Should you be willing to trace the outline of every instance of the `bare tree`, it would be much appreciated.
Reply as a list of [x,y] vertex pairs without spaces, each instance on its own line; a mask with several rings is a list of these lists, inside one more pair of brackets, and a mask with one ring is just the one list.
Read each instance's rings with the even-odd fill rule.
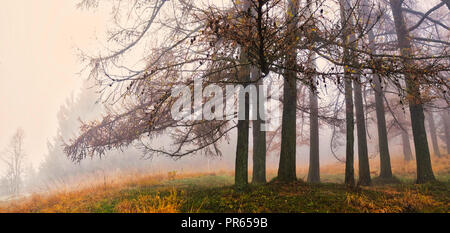
[[5,179],[7,180],[8,190],[11,195],[17,196],[21,192],[24,170],[24,162],[26,155],[24,151],[23,144],[25,134],[22,128],[18,128],[15,133],[12,137],[9,144],[4,153],[0,158],[5,163],[6,167]]

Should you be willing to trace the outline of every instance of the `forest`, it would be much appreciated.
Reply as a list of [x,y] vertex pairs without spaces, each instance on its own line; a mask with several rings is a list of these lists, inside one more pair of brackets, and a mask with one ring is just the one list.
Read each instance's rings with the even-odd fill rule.
[[[94,48],[77,47],[72,54],[78,58],[80,88],[76,94],[66,94],[65,101],[57,111],[55,126],[57,130],[47,144],[46,152],[38,166],[31,166],[26,149],[27,127],[18,127],[0,154],[0,212],[53,213],[300,213],[308,212],[331,213],[448,213],[450,200],[450,0],[444,0],[209,0],[78,0],[71,4],[76,11],[105,15],[100,36],[90,40]],[[56,91],[49,86],[47,92]]]

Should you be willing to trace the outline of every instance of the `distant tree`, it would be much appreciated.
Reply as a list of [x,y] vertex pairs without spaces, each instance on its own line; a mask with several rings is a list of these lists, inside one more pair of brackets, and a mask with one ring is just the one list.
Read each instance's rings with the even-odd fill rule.
[[401,135],[402,139],[402,147],[405,161],[409,161],[413,160],[413,156],[411,147],[410,142],[410,137],[408,133],[409,132],[402,131]]
[[6,172],[4,178],[6,181],[8,193],[11,195],[16,196],[21,192],[24,170],[24,161],[26,157],[23,146],[25,134],[22,128],[18,128],[15,133],[12,137],[9,144],[4,153],[0,158],[6,165]]
[[37,180],[41,186],[57,185],[61,183],[76,179],[85,175],[92,175],[97,172],[103,172],[133,169],[143,169],[147,170],[151,165],[153,161],[142,159],[142,155],[138,149],[131,146],[122,151],[118,150],[111,150],[106,153],[107,156],[99,157],[92,157],[91,159],[77,163],[73,163],[63,152],[63,144],[75,134],[79,132],[79,128],[83,121],[92,120],[102,115],[106,110],[103,105],[97,102],[99,98],[97,90],[90,82],[85,80],[78,95],[67,98],[66,102],[60,108],[57,114],[57,120],[58,126],[55,138],[47,142],[47,153],[43,161],[40,165],[37,175]]
[[426,111],[428,112],[425,112],[425,118],[426,118],[428,122],[428,126],[431,140],[434,153],[435,156],[440,157],[441,157],[441,153],[440,152],[438,143],[436,126],[433,114],[434,113],[430,111]]
[[442,129],[443,133],[442,138],[445,143],[447,150],[447,154],[450,154],[450,115],[449,110],[445,109],[441,114],[441,124],[443,125]]

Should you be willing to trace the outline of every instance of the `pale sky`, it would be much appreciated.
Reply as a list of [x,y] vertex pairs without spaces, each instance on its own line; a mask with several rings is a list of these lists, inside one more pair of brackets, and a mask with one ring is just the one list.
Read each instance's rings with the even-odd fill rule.
[[[99,43],[104,35],[105,27],[108,23],[110,8],[102,6],[100,10],[79,10],[75,6],[79,0],[4,0],[0,9],[0,154],[8,144],[11,137],[19,126],[26,132],[25,149],[29,159],[36,169],[47,151],[47,141],[52,139],[56,135],[57,125],[57,113],[60,107],[72,93],[76,94],[79,90],[82,79],[86,77],[77,75],[83,65],[78,61],[76,48],[80,48],[86,51],[96,51],[103,46]],[[324,146],[327,151],[328,146]],[[324,153],[330,157],[329,153]]]
[[101,33],[107,22],[107,14],[103,12],[79,10],[75,6],[78,1],[72,0],[13,0],[3,1],[0,10],[0,153],[7,146],[10,138],[18,127],[22,127],[26,133],[25,144],[25,150],[34,166],[38,166],[47,150],[47,140],[55,136],[57,127],[57,112],[59,108],[72,93],[76,94],[80,86],[82,78],[77,73],[82,67],[76,55],[76,47],[84,49],[98,45],[98,41],[95,36]]

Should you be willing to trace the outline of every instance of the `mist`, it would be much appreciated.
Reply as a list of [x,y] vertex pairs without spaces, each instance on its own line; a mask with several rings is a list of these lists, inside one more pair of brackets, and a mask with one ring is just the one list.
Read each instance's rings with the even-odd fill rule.
[[[72,158],[63,149],[90,129],[82,128],[89,124],[94,128],[110,115],[116,116],[131,109],[129,102],[119,101],[121,96],[136,94],[140,89],[133,90],[133,82],[124,82],[117,84],[110,80],[91,77],[89,58],[96,56],[102,57],[109,52],[120,49],[128,40],[119,41],[109,40],[111,27],[115,20],[111,18],[113,2],[93,9],[84,9],[77,7],[77,1],[64,1],[52,0],[32,1],[21,0],[4,2],[0,12],[0,152],[9,147],[11,138],[19,127],[24,131],[23,149],[24,158],[21,196],[29,195],[89,180],[128,174],[158,174],[166,176],[168,172],[213,174],[221,172],[233,173],[235,166],[237,129],[230,131],[226,140],[221,140],[217,147],[221,155],[200,151],[181,157],[149,153],[138,140],[125,141],[120,145],[107,144],[105,153],[93,153],[80,161]],[[333,81],[323,82],[319,80],[316,85],[319,102],[319,136],[320,166],[334,165],[343,166],[346,157],[343,102],[342,88],[331,87]],[[406,144],[412,148],[413,142],[411,126],[405,126],[404,132],[409,132],[406,143],[401,137],[401,131],[397,125],[411,124],[408,120],[398,123],[411,115],[403,109],[396,98],[400,96],[394,84],[386,88],[387,120],[387,135],[389,139],[389,150],[392,158],[403,160]],[[306,180],[310,157],[309,132],[310,128],[308,95],[310,90],[306,84],[297,90],[301,98],[297,105],[296,165],[300,178]],[[169,29],[161,29],[150,36],[146,42],[136,46],[127,59],[118,65],[112,62],[112,70],[119,71],[122,65],[146,70],[145,75],[151,67],[147,67],[148,60],[154,59],[149,51],[158,51],[153,46],[167,46],[166,36],[171,34]],[[371,82],[363,88],[368,155],[370,164],[379,164],[380,157],[374,95]],[[445,116],[441,113],[448,110],[448,102],[439,100],[436,105],[429,104],[424,107],[434,120],[426,123],[427,132],[434,127],[434,133],[426,135],[430,148],[440,148],[445,155]],[[276,136],[267,154],[266,168],[272,179],[280,163],[280,136]],[[164,145],[172,149],[176,148],[169,133],[155,136],[142,137],[153,145]],[[8,166],[0,162],[0,199],[12,198],[6,189],[7,183],[2,177]],[[326,59],[318,57],[314,62],[319,73],[325,73],[335,66]],[[440,2],[436,1],[413,1],[420,10],[428,9]],[[324,18],[329,17],[331,22],[338,22],[338,5],[328,7],[334,14],[326,12]],[[249,141],[248,171],[252,171],[253,137],[250,132]],[[126,100],[134,103],[142,101],[138,96]],[[267,72],[266,77],[276,79],[278,74]],[[119,99],[107,99],[110,93],[118,95]],[[419,34],[427,33],[425,29],[413,32]],[[131,91],[121,93],[129,85]],[[355,165],[360,161],[355,157]],[[386,26],[381,24],[377,30]],[[356,144],[354,150],[359,151]],[[443,18],[448,19],[448,13]],[[445,37],[448,41],[448,31]],[[168,85],[161,84],[160,88]],[[371,172],[378,173],[379,169]],[[108,43],[117,43],[112,46]]]

